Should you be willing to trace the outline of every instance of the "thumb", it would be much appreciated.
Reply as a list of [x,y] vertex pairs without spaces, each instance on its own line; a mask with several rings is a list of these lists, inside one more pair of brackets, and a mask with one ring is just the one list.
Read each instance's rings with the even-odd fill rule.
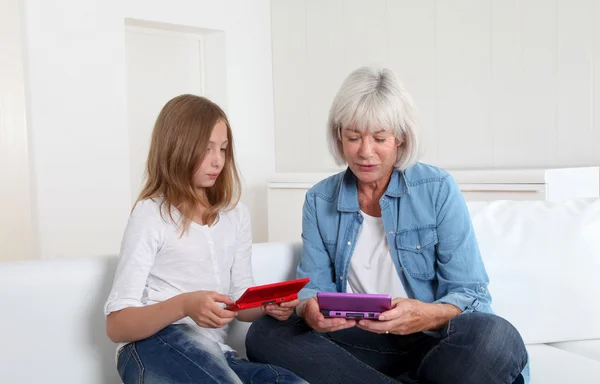
[[216,293],[212,293],[211,298],[216,302],[220,302],[228,305],[232,305],[236,303],[228,296],[223,294]]

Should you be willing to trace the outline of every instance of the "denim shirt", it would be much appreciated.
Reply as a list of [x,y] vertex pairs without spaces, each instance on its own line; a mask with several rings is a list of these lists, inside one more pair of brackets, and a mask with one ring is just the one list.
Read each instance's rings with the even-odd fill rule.
[[[379,201],[386,235],[395,268],[409,298],[429,303],[445,303],[454,305],[464,312],[479,311],[492,313],[490,293],[488,289],[489,279],[482,260],[467,206],[455,180],[445,171],[434,166],[418,163],[405,171],[394,170],[386,191]],[[310,281],[300,293],[300,300],[315,296],[318,291],[345,292],[350,263],[363,218],[360,213],[356,176],[348,169],[318,183],[307,192],[303,209],[302,233],[303,251],[297,274],[298,278],[309,277]]]

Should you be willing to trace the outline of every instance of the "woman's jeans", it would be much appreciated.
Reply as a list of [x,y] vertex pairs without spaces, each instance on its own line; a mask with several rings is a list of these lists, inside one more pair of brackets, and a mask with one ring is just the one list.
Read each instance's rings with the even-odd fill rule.
[[223,353],[217,343],[198,336],[189,325],[180,324],[169,326],[149,338],[128,344],[119,351],[117,367],[120,376],[125,384],[140,383],[154,384],[213,383],[242,383],[246,384],[279,383],[304,383],[304,381],[285,369],[267,364],[253,363],[240,358],[233,352]]
[[492,314],[472,312],[462,314],[452,319],[441,338],[421,333],[404,336],[389,334],[376,334],[356,327],[330,333],[320,333],[313,330],[302,319],[294,315],[284,323],[265,316],[252,324],[246,340],[247,353],[250,361],[275,364],[287,368],[312,384],[359,383],[421,383],[500,384],[523,383],[528,371],[523,372],[528,359],[524,343],[519,333],[508,321]]

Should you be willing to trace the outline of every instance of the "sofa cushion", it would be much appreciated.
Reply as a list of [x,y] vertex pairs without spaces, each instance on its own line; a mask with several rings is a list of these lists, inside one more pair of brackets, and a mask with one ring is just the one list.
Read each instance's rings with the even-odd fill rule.
[[490,279],[490,290],[493,298],[492,307],[496,313],[512,322],[521,333],[526,343],[531,344],[600,338],[600,306],[595,304],[598,296],[597,281],[600,264],[600,199],[578,199],[560,203],[540,201],[512,201],[472,202],[468,203],[480,248]]
[[559,343],[555,343],[549,344],[556,348],[589,358],[600,362],[600,340],[583,340],[579,341],[565,342]]
[[526,346],[530,357],[530,384],[563,384],[567,383],[588,384],[596,384],[600,375],[600,363],[590,359],[543,344]]

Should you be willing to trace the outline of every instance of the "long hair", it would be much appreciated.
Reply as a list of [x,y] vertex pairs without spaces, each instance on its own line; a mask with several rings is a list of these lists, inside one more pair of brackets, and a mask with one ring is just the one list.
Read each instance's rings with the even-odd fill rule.
[[[184,94],[176,97],[167,102],[157,118],[153,131],[146,167],[145,184],[136,202],[146,199],[163,199],[161,205],[161,216],[166,212],[173,223],[180,226],[182,234],[186,232],[194,217],[195,210],[199,205],[206,208],[202,217],[203,224],[213,225],[217,219],[219,211],[233,208],[239,201],[241,192],[240,181],[234,157],[234,146],[231,128],[225,113],[218,105],[206,98],[188,94]],[[212,187],[199,190],[194,185],[193,181],[195,172],[204,159],[213,128],[220,120],[226,124],[228,142],[223,169]],[[176,220],[173,216],[173,207],[181,213],[181,220]]]

